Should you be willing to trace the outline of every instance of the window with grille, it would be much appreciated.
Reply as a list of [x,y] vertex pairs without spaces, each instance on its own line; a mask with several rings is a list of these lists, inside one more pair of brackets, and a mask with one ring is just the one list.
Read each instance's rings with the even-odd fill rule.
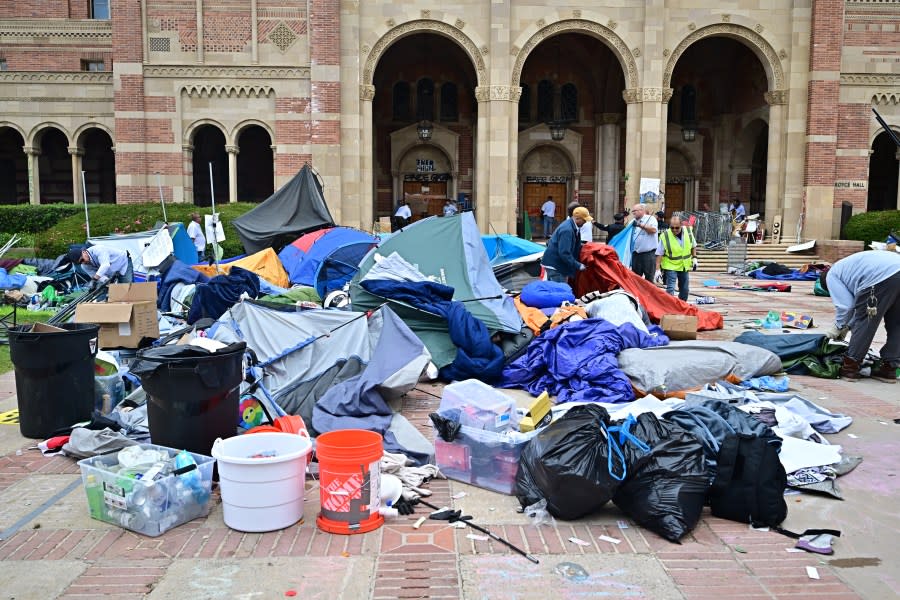
[[101,72],[105,71],[104,61],[100,60],[82,60],[81,63],[82,71],[95,72]]
[[440,111],[440,117],[441,121],[448,121],[452,122],[458,120],[458,94],[456,84],[447,82],[441,86]]
[[392,116],[393,120],[400,121],[410,120],[410,85],[406,82],[396,82],[393,87],[392,108]]
[[519,121],[525,123],[530,122],[531,118],[530,112],[531,102],[531,88],[526,84],[521,84],[521,94],[519,102]]
[[426,120],[430,121],[434,119],[434,81],[428,78],[422,78],[417,85],[417,97],[416,116],[418,120]]
[[548,80],[541,80],[538,85],[537,114],[537,119],[542,122],[554,119],[553,110],[553,84]]
[[8,64],[6,59],[0,59],[0,71],[7,71],[8,69]]

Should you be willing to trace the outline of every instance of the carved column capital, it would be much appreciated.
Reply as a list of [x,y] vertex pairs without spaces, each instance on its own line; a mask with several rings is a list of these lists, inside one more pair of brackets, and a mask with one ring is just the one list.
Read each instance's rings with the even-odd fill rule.
[[230,154],[234,154],[236,155],[240,153],[240,149],[239,146],[235,145],[226,145],[225,148],[227,153]]
[[765,92],[764,98],[768,105],[786,105],[788,102],[788,97],[789,95],[788,90],[774,90]]
[[360,99],[364,101],[371,101],[374,99],[375,91],[375,86],[371,84],[360,84]]

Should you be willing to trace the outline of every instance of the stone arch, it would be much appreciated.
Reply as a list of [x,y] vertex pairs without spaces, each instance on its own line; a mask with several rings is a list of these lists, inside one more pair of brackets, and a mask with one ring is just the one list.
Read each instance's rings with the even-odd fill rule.
[[268,133],[273,145],[275,144],[275,138],[274,131],[268,124],[263,121],[255,119],[246,119],[234,126],[231,133],[231,139],[235,145],[239,143],[240,135],[247,127],[255,125],[260,127]]
[[[870,126],[870,130],[868,148],[870,152],[877,137],[885,132],[882,126],[872,119],[872,125]],[[900,124],[888,123],[888,127],[900,138]]]
[[757,32],[745,26],[731,23],[718,23],[696,29],[679,42],[668,58],[664,72],[662,84],[663,88],[671,87],[671,80],[675,66],[687,48],[699,40],[711,37],[725,37],[737,40],[749,48],[759,59],[767,75],[770,91],[781,90],[785,89],[785,78],[783,69],[778,55],[770,43]]
[[194,137],[198,129],[205,125],[210,125],[219,129],[222,133],[226,141],[226,145],[234,143],[232,138],[230,138],[227,128],[218,121],[213,119],[200,119],[191,123],[185,130],[183,143],[188,145],[193,144]]
[[378,63],[383,55],[392,44],[401,38],[420,33],[433,33],[449,39],[459,45],[469,57],[475,67],[477,84],[479,86],[488,84],[485,63],[483,56],[487,50],[486,46],[480,50],[470,37],[454,26],[443,22],[430,19],[417,19],[394,26],[381,36],[368,53],[365,62],[362,74],[362,82],[364,86],[374,85],[374,73]]
[[115,138],[112,130],[106,125],[96,122],[89,122],[78,127],[72,136],[75,145],[82,149],[83,145],[83,136],[91,129],[99,129],[105,132],[113,142],[115,145]]
[[639,74],[634,56],[620,36],[608,27],[595,22],[583,19],[565,19],[543,26],[531,35],[516,55],[510,81],[512,86],[519,86],[522,72],[527,58],[537,45],[549,38],[564,33],[581,33],[595,37],[605,43],[617,58],[625,76],[626,88],[639,88]]
[[[401,172],[404,161],[415,149],[423,147],[423,144],[408,144],[401,149],[396,154],[396,158],[393,158],[392,171],[397,172]],[[456,158],[449,153],[447,149],[440,145],[436,144],[429,144],[425,147],[443,156],[447,163],[448,171],[453,174],[457,173],[458,168]]]
[[563,156],[568,163],[568,174],[571,175],[580,172],[580,161],[576,163],[576,158],[570,149],[560,144],[545,142],[539,142],[532,145],[528,145],[520,154],[519,165],[519,171],[524,172],[525,163],[532,155],[545,149],[553,153]]
[[768,119],[761,116],[753,119],[744,126],[735,138],[735,142],[732,150],[731,163],[736,164],[749,163],[752,159],[758,138],[761,132],[769,127]]
[[33,127],[26,138],[26,146],[34,146],[37,141],[44,130],[51,128],[57,129],[63,133],[66,136],[68,145],[71,145],[72,139],[67,129],[67,128],[56,122],[47,121],[39,124]]
[[[679,143],[677,144],[668,144],[666,149],[667,151],[667,156],[670,153],[678,156],[683,160],[688,172],[691,177],[698,177],[701,172],[698,166],[698,162],[684,143]],[[667,165],[667,175],[669,170]]]
[[12,122],[8,121],[0,121],[0,129],[5,128],[9,128],[14,130],[19,133],[23,141],[27,144],[28,140],[28,134],[23,128],[16,124]]

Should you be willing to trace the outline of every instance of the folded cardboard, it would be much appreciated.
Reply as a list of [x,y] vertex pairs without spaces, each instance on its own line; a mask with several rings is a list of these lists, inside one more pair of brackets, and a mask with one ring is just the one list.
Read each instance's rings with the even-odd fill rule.
[[697,339],[698,318],[692,315],[668,314],[661,317],[660,326],[668,337],[672,340],[692,340]]
[[99,339],[101,348],[136,348],[143,338],[159,338],[159,333],[156,307],[157,285],[154,281],[145,283],[115,284],[109,286],[108,301],[104,303],[86,303],[76,306],[75,323],[93,323],[100,326]]

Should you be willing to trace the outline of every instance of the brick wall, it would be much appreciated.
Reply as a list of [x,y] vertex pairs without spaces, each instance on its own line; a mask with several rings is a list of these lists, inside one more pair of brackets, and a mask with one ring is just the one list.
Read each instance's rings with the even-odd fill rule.
[[0,19],[19,18],[48,18],[61,19],[68,18],[77,19],[88,18],[89,0],[3,0],[0,4]]
[[[862,181],[868,178],[869,159],[868,155],[869,145],[868,134],[869,122],[871,113],[869,104],[839,104],[838,137],[837,145],[838,149],[860,155],[838,155],[835,160],[835,179],[845,181]],[[840,207],[844,201],[852,203],[856,212],[866,210],[867,196],[867,190],[836,188],[834,192],[834,207]]]

